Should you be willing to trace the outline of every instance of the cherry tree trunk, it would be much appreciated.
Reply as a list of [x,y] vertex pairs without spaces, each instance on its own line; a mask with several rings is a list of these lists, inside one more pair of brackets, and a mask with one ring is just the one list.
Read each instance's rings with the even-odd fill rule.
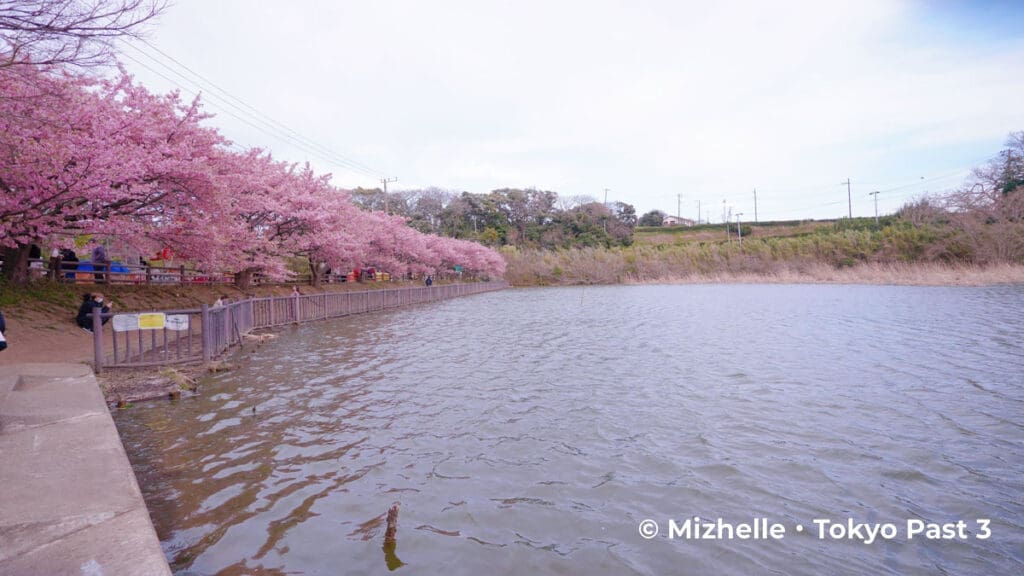
[[5,247],[3,250],[3,275],[11,282],[15,284],[26,284],[29,278],[28,271],[28,262],[31,246],[29,245],[19,245],[16,247]]
[[323,273],[326,268],[324,264],[312,258],[309,259],[310,277],[310,285],[313,287],[319,287],[321,282]]
[[235,284],[238,289],[246,289],[251,286],[253,275],[259,269],[250,267],[239,271],[235,275]]

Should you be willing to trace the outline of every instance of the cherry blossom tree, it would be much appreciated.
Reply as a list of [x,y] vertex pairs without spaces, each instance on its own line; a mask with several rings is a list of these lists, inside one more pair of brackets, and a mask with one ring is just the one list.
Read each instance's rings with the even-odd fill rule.
[[306,257],[315,276],[325,267],[373,266],[399,274],[407,272],[429,273],[459,265],[468,270],[501,274],[504,263],[497,253],[472,243],[423,234],[411,228],[403,217],[357,209],[349,192],[332,186],[329,175],[317,175],[310,166],[283,163],[262,150],[231,152],[226,139],[203,122],[208,118],[197,100],[183,102],[177,93],[154,95],[123,73],[106,81],[39,67],[25,70],[0,86],[0,246],[3,250],[5,274],[16,281],[26,280],[28,252],[32,244],[54,246],[69,243],[75,235],[94,234],[114,239],[145,252],[167,247],[202,270],[233,270],[243,286],[258,272],[278,279],[288,275],[285,259],[296,256]]
[[[111,80],[99,81],[63,73],[50,73],[38,68],[34,76],[19,75],[16,80],[0,85],[0,247],[4,249],[5,270],[16,279],[32,243],[64,243],[71,235],[99,233],[133,241],[145,236],[155,222],[166,227],[177,215],[196,208],[203,197],[191,188],[208,168],[206,161],[224,141],[215,130],[199,126],[204,117],[196,101],[185,105],[176,94],[161,96],[150,94],[123,74]],[[39,98],[39,89],[45,90],[45,97]]]

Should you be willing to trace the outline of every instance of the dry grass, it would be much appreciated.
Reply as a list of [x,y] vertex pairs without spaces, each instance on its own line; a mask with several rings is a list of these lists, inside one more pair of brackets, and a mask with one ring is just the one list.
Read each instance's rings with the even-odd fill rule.
[[754,250],[726,245],[657,249],[648,245],[621,249],[588,249],[557,251],[505,251],[508,267],[505,278],[514,285],[558,285],[692,283],[827,283],[915,285],[981,285],[1024,282],[1024,265],[999,263],[987,264],[951,264],[939,262],[867,261],[845,257],[844,253],[871,252],[862,248],[857,235],[850,235],[851,243],[835,254],[832,244],[815,245],[805,241],[797,250],[787,250],[784,244],[751,244]]
[[628,279],[626,284],[694,284],[701,283],[804,284],[808,283],[937,286],[978,286],[1014,283],[1024,283],[1024,266],[1019,265],[1001,264],[982,266],[956,266],[928,263],[913,264],[902,263],[898,264],[866,264],[838,269],[824,264],[815,264],[763,273],[735,272],[698,273],[675,277],[666,277],[641,280]]

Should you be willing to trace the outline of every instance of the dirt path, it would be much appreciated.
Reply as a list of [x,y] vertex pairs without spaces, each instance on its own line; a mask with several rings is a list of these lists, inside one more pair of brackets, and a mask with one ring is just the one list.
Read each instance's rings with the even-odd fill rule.
[[21,363],[68,363],[91,362],[93,346],[92,334],[78,328],[70,315],[62,322],[56,321],[54,317],[30,310],[4,310],[7,328],[5,336],[9,344],[9,348],[0,354],[0,366]]

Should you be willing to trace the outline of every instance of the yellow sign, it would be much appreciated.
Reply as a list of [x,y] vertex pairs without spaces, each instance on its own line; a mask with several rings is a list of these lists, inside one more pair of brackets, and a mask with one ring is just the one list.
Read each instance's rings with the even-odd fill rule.
[[142,330],[163,329],[165,326],[165,313],[144,313],[142,314],[138,314],[138,327]]

